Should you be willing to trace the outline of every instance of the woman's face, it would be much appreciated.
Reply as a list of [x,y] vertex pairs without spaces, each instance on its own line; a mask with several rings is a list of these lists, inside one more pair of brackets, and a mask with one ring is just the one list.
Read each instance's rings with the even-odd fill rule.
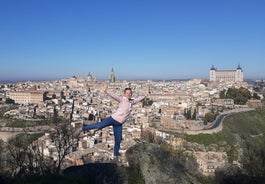
[[129,99],[132,97],[132,91],[131,90],[127,90],[124,92],[124,96]]

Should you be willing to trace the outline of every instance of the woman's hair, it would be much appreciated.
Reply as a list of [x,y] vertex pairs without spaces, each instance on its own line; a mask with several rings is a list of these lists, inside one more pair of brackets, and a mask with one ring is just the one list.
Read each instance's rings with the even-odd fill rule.
[[124,93],[128,90],[132,91],[132,89],[130,88],[125,88],[124,91]]

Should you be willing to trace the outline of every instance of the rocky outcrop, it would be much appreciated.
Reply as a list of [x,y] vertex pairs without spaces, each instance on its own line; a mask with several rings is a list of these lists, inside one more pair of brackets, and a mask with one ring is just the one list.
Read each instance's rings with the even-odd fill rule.
[[161,184],[199,184],[195,176],[191,175],[183,165],[177,160],[168,152],[160,148],[160,146],[156,144],[148,143],[141,143],[141,142],[127,150],[126,157],[129,163],[129,168],[117,165],[113,163],[95,163],[87,164],[80,166],[74,166],[67,168],[64,172],[65,175],[76,176],[80,177],[85,178],[87,183],[104,184],[125,184],[130,183]]
[[149,143],[139,143],[127,150],[126,155],[128,161],[130,166],[131,167],[139,170],[146,184],[159,184],[163,183],[172,184],[199,184],[195,177],[189,174],[183,165],[178,162],[169,152],[165,151],[159,147],[160,146],[155,144]]

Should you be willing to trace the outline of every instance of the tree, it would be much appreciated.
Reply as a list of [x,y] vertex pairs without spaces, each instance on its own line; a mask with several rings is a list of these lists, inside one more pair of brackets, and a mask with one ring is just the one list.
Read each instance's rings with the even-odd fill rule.
[[185,108],[184,111],[184,115],[186,119],[191,119],[192,115],[191,114],[191,108]]
[[9,166],[14,169],[17,169],[18,173],[14,173],[16,177],[29,176],[39,175],[43,175],[47,173],[60,174],[62,166],[65,160],[66,155],[68,155],[73,149],[77,147],[79,133],[74,133],[77,131],[67,122],[62,122],[64,123],[57,124],[50,133],[50,138],[55,147],[55,154],[56,158],[48,157],[44,155],[44,150],[45,144],[38,140],[37,141],[37,137],[27,133],[17,135],[17,136],[8,140],[7,148],[9,155]]
[[29,134],[25,131],[23,134],[19,134],[15,136],[15,137],[8,140],[6,148],[8,153],[6,157],[7,160],[9,164],[8,166],[14,171],[16,171],[13,175],[18,178],[28,176],[36,176],[43,175],[47,173],[51,173],[52,171],[53,162],[44,156],[43,152],[37,144],[38,142],[33,140],[35,140],[43,134]]
[[260,100],[258,99],[260,99],[260,95],[259,97],[257,93],[254,93],[252,97],[252,98]]
[[4,148],[4,142],[1,138],[0,141],[0,151],[1,149],[0,154],[0,169],[1,171],[4,166],[4,150],[3,152]]
[[16,172],[12,174],[16,177],[31,176],[35,174],[34,160],[34,154],[32,150],[27,147],[31,144],[32,140],[32,138],[29,134],[25,133],[16,135],[14,138],[10,138],[7,143],[8,158],[7,159],[10,167]]
[[54,124],[58,123],[60,120],[58,113],[58,112],[57,108],[56,110],[57,106],[54,106],[53,109],[53,116],[52,120]]
[[262,139],[256,139],[246,138],[245,141],[245,145],[242,158],[241,160],[244,171],[250,176],[253,177],[264,178],[265,176],[265,166],[264,168],[265,162],[265,136],[263,135]]
[[9,104],[15,104],[15,101],[13,99],[7,98],[6,99],[6,103]]
[[249,90],[245,88],[241,87],[239,89],[235,88],[228,88],[227,91],[223,90],[224,91],[221,91],[219,95],[221,99],[233,99],[235,104],[241,105],[245,105],[248,100],[249,99],[251,98],[251,94]]
[[76,148],[78,143],[78,138],[79,134],[77,133],[78,134],[74,133],[77,131],[67,122],[63,122],[55,126],[54,130],[50,133],[50,137],[55,146],[56,150],[57,160],[56,158],[55,172],[56,174],[60,174],[62,165],[64,163],[66,155],[73,151],[72,150]]
[[220,92],[219,96],[220,98],[221,99],[225,99],[226,97],[226,90],[225,89],[221,91]]
[[211,112],[209,112],[205,114],[204,118],[204,122],[213,122],[216,118],[217,116],[218,115]]
[[197,114],[196,109],[194,109],[191,119],[194,120],[196,119],[196,112]]
[[142,103],[143,103],[143,106],[151,106],[153,104],[153,100],[149,99],[150,98],[145,98]]
[[18,167],[19,171],[22,170],[23,166],[27,164],[25,164],[26,160],[26,152],[27,148],[26,143],[27,141],[20,135],[18,135],[14,138],[12,138],[8,140],[7,145],[7,149],[10,154],[8,155],[10,156],[9,159],[8,158],[11,167],[14,168]]

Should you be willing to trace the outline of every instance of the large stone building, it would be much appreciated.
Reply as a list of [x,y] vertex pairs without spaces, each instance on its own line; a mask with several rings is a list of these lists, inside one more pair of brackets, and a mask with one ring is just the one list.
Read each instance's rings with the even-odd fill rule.
[[210,81],[224,81],[239,82],[243,82],[243,71],[239,64],[237,68],[235,69],[237,70],[216,70],[218,69],[213,66],[212,67],[210,70]]
[[14,103],[23,104],[38,104],[43,102],[44,96],[44,92],[42,91],[13,91],[8,93],[8,98],[12,99],[16,102]]

